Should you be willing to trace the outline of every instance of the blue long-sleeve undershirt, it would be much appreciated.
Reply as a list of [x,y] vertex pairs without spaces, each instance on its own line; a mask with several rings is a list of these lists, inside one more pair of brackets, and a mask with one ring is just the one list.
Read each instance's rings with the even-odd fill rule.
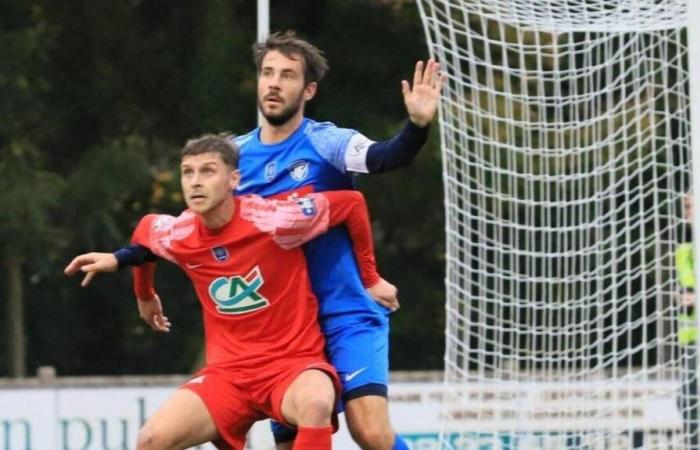
[[154,261],[159,258],[146,247],[134,244],[132,244],[121,248],[113,253],[118,261],[118,268],[120,269],[129,266],[138,266],[146,262]]
[[407,165],[411,163],[420,149],[426,142],[428,134],[429,126],[424,127],[420,127],[414,124],[409,120],[403,128],[395,136],[388,140],[374,143],[369,147],[366,157],[366,166],[370,173],[378,173],[396,169]]

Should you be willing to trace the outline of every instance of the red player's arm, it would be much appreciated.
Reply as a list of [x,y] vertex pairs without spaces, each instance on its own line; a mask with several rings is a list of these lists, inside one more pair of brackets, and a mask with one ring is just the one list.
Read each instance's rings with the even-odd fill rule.
[[356,191],[328,191],[306,195],[295,200],[283,201],[278,201],[274,215],[274,226],[270,227],[275,237],[275,241],[284,248],[292,248],[307,242],[325,232],[331,227],[343,224],[347,227],[350,235],[361,278],[365,287],[371,287],[381,280],[377,270],[373,244],[373,239],[366,202],[362,194]]
[[343,223],[348,230],[352,241],[354,253],[358,263],[362,280],[365,287],[370,287],[376,284],[380,279],[377,269],[373,243],[373,236],[366,202],[363,195],[357,191],[329,191],[322,194],[328,198],[330,211],[329,228]]
[[[139,266],[135,266],[132,270],[134,291],[137,298],[142,301],[152,300],[156,298],[156,292],[154,288],[154,284],[155,262],[148,262]],[[170,259],[169,256],[156,245],[152,245],[153,241],[153,223],[159,216],[154,214],[150,214],[143,217],[134,231],[132,238],[132,243],[146,247],[156,255]]]

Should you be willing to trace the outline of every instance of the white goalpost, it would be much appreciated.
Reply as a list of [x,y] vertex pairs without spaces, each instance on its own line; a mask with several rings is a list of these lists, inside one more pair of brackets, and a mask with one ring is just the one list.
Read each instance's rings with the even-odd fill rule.
[[446,205],[447,273],[445,383],[450,393],[443,400],[442,449],[697,449],[697,393],[689,390],[695,344],[683,336],[681,319],[692,316],[692,308],[681,304],[683,289],[676,273],[675,253],[680,243],[690,240],[690,221],[684,220],[683,197],[691,192],[689,51],[698,43],[689,42],[687,25],[700,22],[688,16],[700,8],[683,0],[417,0],[430,50],[448,76],[440,111]]

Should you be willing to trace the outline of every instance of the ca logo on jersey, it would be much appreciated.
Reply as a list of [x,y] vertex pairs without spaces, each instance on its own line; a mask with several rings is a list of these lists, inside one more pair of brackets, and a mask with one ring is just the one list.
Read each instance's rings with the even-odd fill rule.
[[300,160],[292,163],[289,167],[290,176],[296,181],[302,181],[308,176],[309,170],[309,162],[305,160]]
[[210,296],[215,303],[219,312],[223,314],[241,314],[261,309],[269,306],[269,301],[258,292],[264,282],[258,266],[257,266],[244,277],[238,276],[216,278],[209,286],[209,292]]

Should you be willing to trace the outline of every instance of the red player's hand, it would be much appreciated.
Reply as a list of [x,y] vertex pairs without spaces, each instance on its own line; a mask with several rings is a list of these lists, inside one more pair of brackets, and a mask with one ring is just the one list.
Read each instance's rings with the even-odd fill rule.
[[379,282],[367,289],[370,296],[376,301],[393,312],[399,308],[399,304],[397,296],[398,291],[396,287],[382,278],[381,277]]
[[161,302],[159,296],[155,295],[152,299],[143,300],[141,299],[137,299],[138,307],[140,316],[154,331],[165,332],[170,332],[171,324],[168,318],[164,316]]
[[118,263],[116,257],[111,253],[104,253],[92,252],[77,256],[64,268],[64,273],[69,276],[74,274],[79,271],[87,273],[81,283],[81,287],[86,287],[91,281],[97,273],[104,272],[115,272],[118,268]]

